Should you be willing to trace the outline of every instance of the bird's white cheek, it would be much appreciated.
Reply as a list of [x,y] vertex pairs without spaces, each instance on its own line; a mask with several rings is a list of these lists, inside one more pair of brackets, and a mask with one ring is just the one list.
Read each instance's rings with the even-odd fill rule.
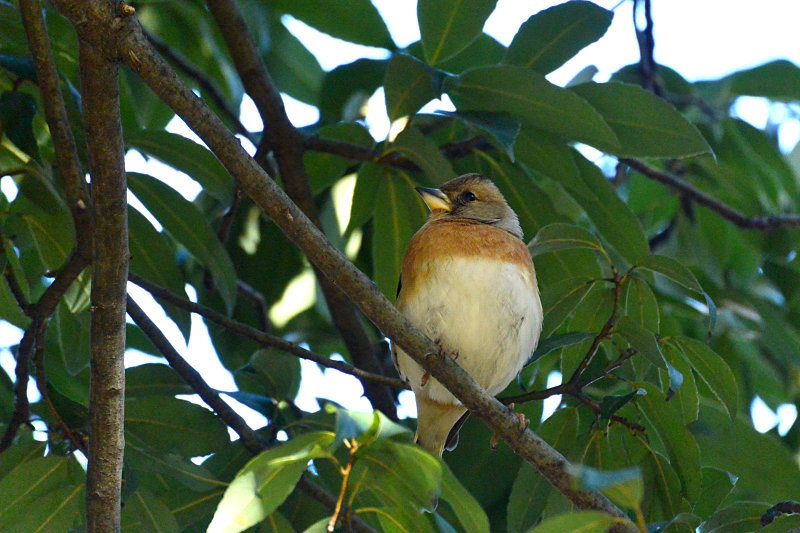
[[[492,261],[466,261],[460,258],[448,258],[429,265],[431,274],[413,297],[407,300],[402,312],[416,325],[446,349],[458,352],[457,363],[492,394],[497,394],[514,378],[535,348],[541,328],[542,311],[537,290],[514,265]],[[417,389],[424,371],[403,354],[398,359],[400,370]],[[457,402],[439,383],[432,379],[418,392],[438,401],[453,403]]]

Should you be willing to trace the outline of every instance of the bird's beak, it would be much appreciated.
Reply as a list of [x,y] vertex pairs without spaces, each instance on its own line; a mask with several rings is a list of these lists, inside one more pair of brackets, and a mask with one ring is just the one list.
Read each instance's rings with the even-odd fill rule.
[[415,189],[432,212],[439,210],[449,212],[452,208],[449,198],[439,189],[433,188],[417,187]]

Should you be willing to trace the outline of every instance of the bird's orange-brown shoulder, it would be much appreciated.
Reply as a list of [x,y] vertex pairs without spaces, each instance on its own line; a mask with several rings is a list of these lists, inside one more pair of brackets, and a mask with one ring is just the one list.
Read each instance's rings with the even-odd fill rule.
[[479,257],[514,264],[531,273],[534,281],[535,277],[532,259],[526,245],[517,237],[493,226],[460,219],[442,219],[429,222],[416,233],[409,244],[402,264],[402,281],[404,290],[409,289],[419,281],[416,274],[427,271],[423,266],[440,257]]

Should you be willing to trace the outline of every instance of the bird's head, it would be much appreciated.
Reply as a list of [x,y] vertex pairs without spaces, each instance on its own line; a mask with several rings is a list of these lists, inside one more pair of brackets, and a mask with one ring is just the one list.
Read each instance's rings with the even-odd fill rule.
[[420,187],[416,189],[428,207],[431,211],[431,220],[435,220],[447,218],[468,220],[498,227],[522,239],[522,232],[517,216],[508,204],[500,191],[491,180],[478,174],[466,174],[447,182],[438,189]]

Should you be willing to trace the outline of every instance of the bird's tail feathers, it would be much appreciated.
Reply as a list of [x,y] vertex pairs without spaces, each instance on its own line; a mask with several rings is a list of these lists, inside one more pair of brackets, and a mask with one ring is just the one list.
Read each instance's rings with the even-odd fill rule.
[[441,456],[451,430],[467,409],[462,405],[443,403],[425,398],[418,398],[418,423],[415,441],[429,452],[436,455]]

